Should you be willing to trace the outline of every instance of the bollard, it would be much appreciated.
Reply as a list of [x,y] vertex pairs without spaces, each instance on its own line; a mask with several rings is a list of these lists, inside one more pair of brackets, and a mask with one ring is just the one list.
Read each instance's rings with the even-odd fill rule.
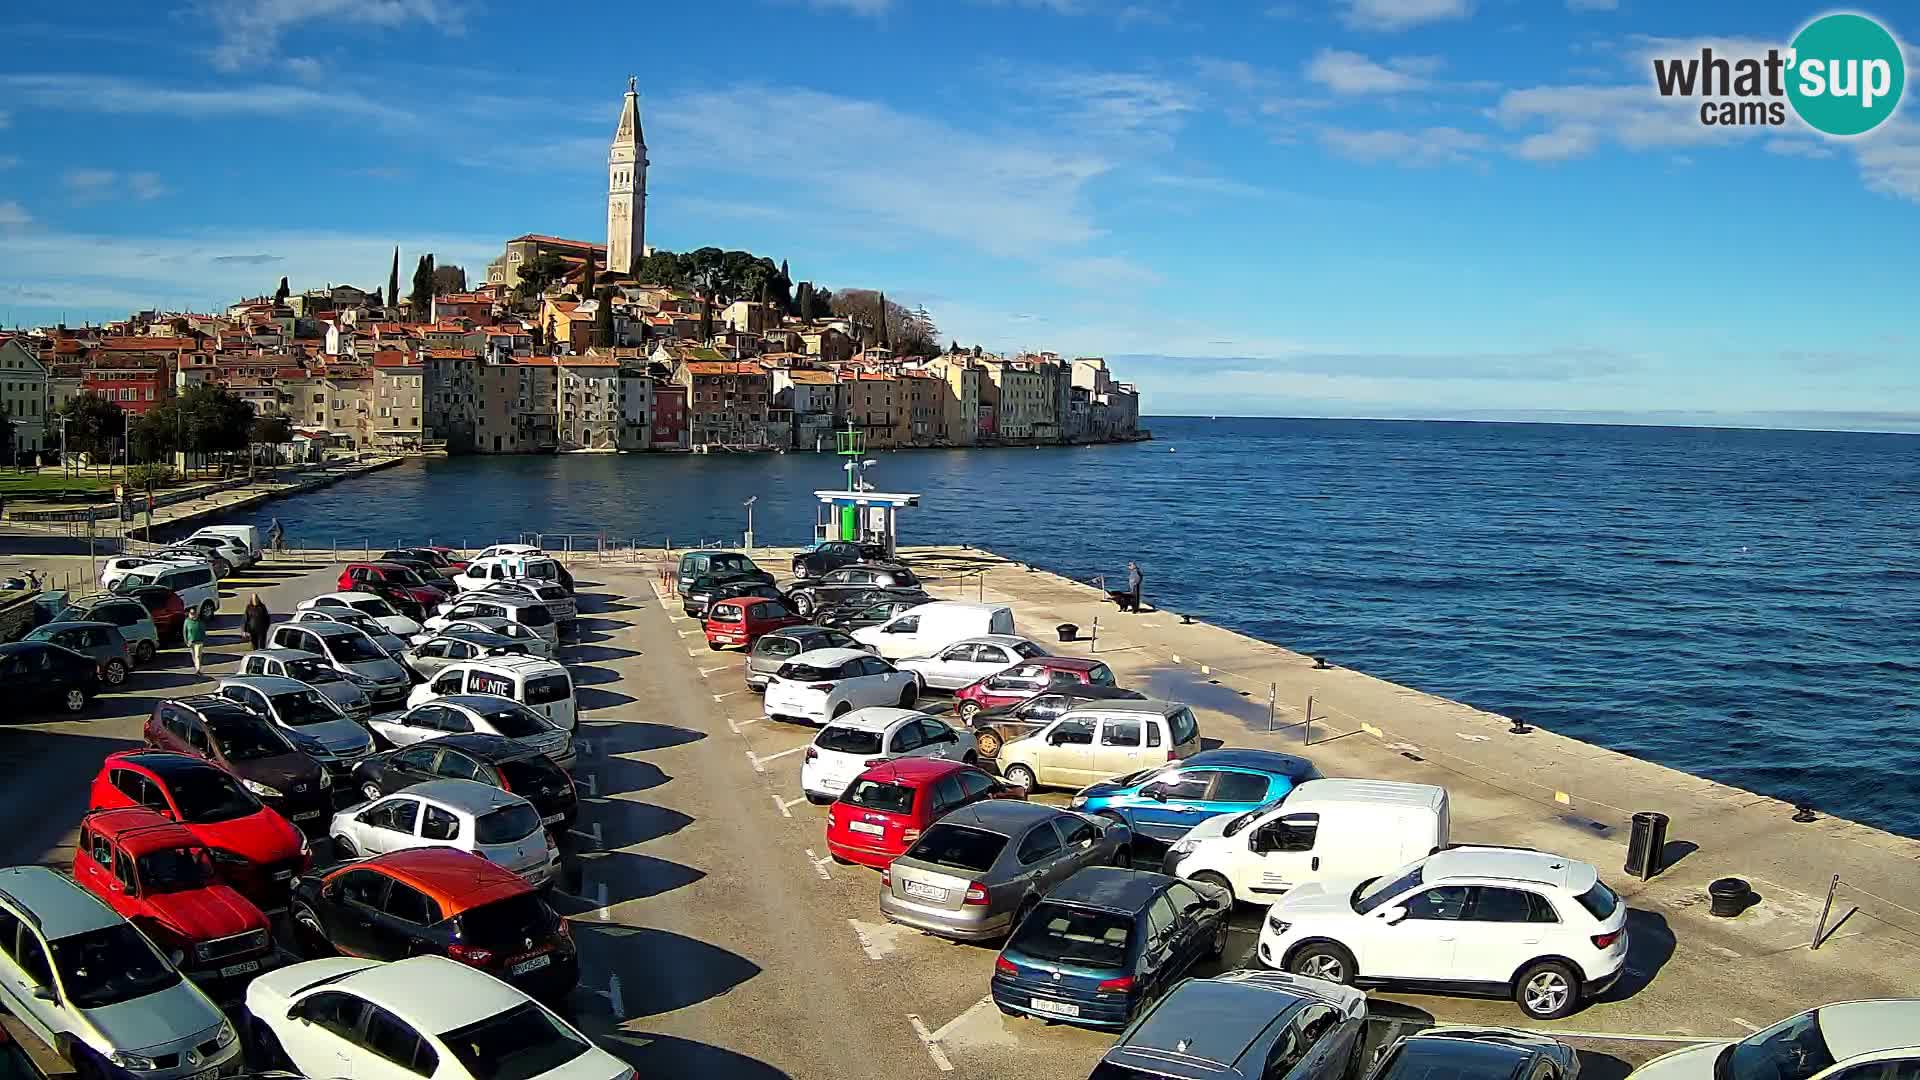
[[1711,900],[1710,913],[1713,917],[1728,918],[1737,916],[1744,911],[1751,897],[1750,884],[1742,878],[1728,877],[1715,880],[1708,885],[1708,892]]
[[1623,869],[1628,874],[1643,880],[1649,880],[1661,871],[1669,821],[1668,815],[1656,812],[1639,812],[1632,815],[1630,836],[1626,862]]

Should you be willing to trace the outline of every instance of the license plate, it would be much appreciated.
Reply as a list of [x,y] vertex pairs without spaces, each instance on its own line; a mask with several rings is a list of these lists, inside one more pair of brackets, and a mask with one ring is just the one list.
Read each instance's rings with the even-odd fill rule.
[[291,820],[298,822],[317,819],[321,816],[321,811],[316,809],[293,814]]
[[222,1067],[214,1067],[191,1075],[185,1080],[213,1080],[222,1074]]
[[273,880],[277,882],[289,881],[293,876],[293,871],[289,869],[274,872],[272,876]]
[[884,835],[884,828],[879,825],[862,821],[851,821],[849,825],[850,830],[857,832],[878,836]]
[[219,972],[221,977],[232,977],[238,975],[256,972],[260,969],[260,963],[257,959],[222,967]]
[[1034,1011],[1068,1017],[1079,1017],[1080,1011],[1078,1006],[1037,998],[1030,998],[1030,1006]]
[[564,818],[564,814],[559,813],[544,816],[541,820],[544,825],[552,825],[561,822]]
[[510,968],[510,973],[514,975],[522,975],[548,967],[551,963],[551,956],[542,954],[514,964]]
[[945,901],[948,894],[947,890],[910,880],[903,880],[902,884],[904,892],[908,895],[934,901]]

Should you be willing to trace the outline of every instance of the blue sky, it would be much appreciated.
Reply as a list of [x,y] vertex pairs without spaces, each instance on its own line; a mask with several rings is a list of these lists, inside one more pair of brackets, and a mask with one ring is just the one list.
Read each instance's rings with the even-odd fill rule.
[[[886,289],[966,344],[1106,355],[1142,387],[1147,412],[1532,418],[1599,415],[1692,422],[1920,428],[1913,259],[1920,233],[1920,124],[1910,106],[1869,137],[1830,142],[1802,127],[1712,130],[1651,92],[1648,56],[1784,43],[1822,7],[1776,3],[1658,4],[1645,0],[1329,0],[1325,3],[1053,0],[753,0],[738,4],[531,9],[494,0],[204,0],[82,5],[16,0],[9,7],[10,62],[0,76],[0,320],[25,323],[111,317],[140,306],[209,308],[276,283],[382,285],[392,244],[479,271],[505,238],[527,231],[603,236],[606,151],[628,72],[639,74],[651,160],[648,241],[663,248],[740,247],[790,262],[796,279]],[[1917,17],[1888,4],[1866,9],[1906,41]]]

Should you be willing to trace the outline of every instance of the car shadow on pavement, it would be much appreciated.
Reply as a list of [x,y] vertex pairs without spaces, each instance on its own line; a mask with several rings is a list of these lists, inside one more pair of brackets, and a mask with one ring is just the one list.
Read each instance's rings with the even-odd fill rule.
[[725,1078],[729,1080],[788,1080],[789,1074],[763,1062],[717,1046],[677,1037],[639,1032],[623,1031],[601,1037],[599,1041],[611,1053],[633,1067],[640,1076]]
[[[763,969],[740,955],[705,942],[661,929],[577,921],[573,923],[582,955],[594,955],[607,974],[620,980],[626,1020],[671,1012],[723,995],[757,976]],[[703,1075],[699,1074],[658,1073],[652,1075]]]
[[[672,725],[652,723],[621,723],[609,721],[601,726],[589,720],[582,724],[581,733],[593,740],[595,749],[601,757],[611,758],[615,755],[676,747],[707,738],[705,733]],[[610,791],[619,789],[610,787]]]
[[592,821],[600,828],[600,842],[603,849],[609,851],[640,844],[677,832],[693,822],[693,818],[676,810],[652,804],[624,799],[613,799],[602,802]]
[[[610,905],[662,895],[698,882],[707,876],[705,872],[676,862],[631,852],[615,851],[581,856],[580,863],[590,888],[606,887],[605,904]],[[599,895],[594,895],[591,902],[600,903]]]
[[576,687],[616,683],[625,681],[620,673],[609,668],[597,666],[583,666],[583,662],[575,657],[567,657],[570,674]]
[[566,652],[563,658],[568,664],[589,664],[606,663],[642,655],[639,650],[589,644],[571,646]]
[[[0,847],[0,865],[40,861],[68,835],[87,808],[91,782],[106,755],[139,746],[135,740],[0,725],[0,820],[7,823],[5,845]],[[84,723],[93,713],[77,718]]]
[[647,790],[666,784],[672,778],[651,762],[615,757],[598,765],[594,771],[594,780],[598,795],[602,797],[628,794]]
[[1255,695],[1250,687],[1237,687],[1230,683],[1199,675],[1195,671],[1175,665],[1157,665],[1147,669],[1138,678],[1129,681],[1129,685],[1155,698],[1185,703],[1197,709],[1204,709],[1225,713],[1253,728],[1264,728],[1269,718],[1269,708],[1264,689]]
[[1626,1061],[1612,1055],[1583,1049],[1576,1050],[1580,1063],[1579,1080],[1624,1080],[1633,1070],[1633,1066]]
[[1607,991],[1598,997],[1597,1001],[1614,1002],[1630,998],[1651,983],[1659,971],[1672,956],[1675,949],[1675,937],[1664,916],[1644,909],[1629,908],[1627,918],[1628,952],[1620,979]]
[[635,704],[637,699],[627,694],[590,687],[580,687],[576,689],[577,705],[584,710],[610,709],[623,705]]

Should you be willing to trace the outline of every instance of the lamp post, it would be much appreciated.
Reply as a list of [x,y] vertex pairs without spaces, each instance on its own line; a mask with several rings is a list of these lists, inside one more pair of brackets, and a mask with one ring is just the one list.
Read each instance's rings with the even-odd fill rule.
[[746,510],[746,527],[743,547],[750,552],[754,549],[753,507],[757,499],[757,495],[747,499],[743,504]]

